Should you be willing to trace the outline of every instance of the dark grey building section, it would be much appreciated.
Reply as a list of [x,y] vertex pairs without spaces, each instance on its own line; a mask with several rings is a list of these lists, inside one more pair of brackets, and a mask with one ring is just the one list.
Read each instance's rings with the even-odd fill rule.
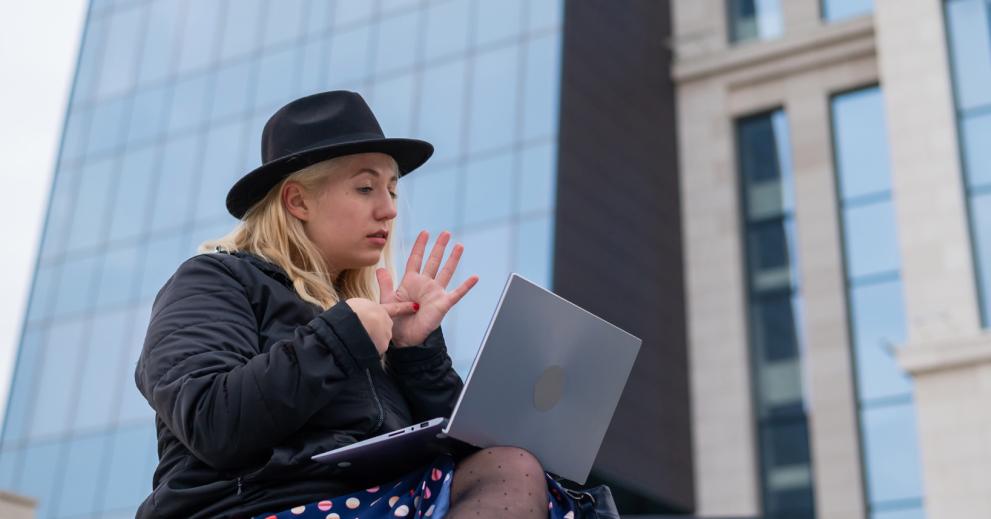
[[666,44],[670,31],[669,2],[654,0],[565,2],[562,71],[553,287],[557,293],[644,339],[643,346],[596,461],[593,475],[613,488],[621,512],[625,514],[684,513],[694,510],[694,500],[680,215],[676,149],[674,88],[669,76],[671,54]]

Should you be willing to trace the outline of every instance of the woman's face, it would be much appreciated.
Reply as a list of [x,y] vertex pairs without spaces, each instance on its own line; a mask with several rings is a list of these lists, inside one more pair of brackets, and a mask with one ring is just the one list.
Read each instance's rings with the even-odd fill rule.
[[291,213],[302,221],[306,234],[321,252],[331,272],[335,275],[343,270],[374,265],[378,263],[385,244],[385,236],[375,238],[370,236],[380,232],[391,233],[393,220],[397,214],[395,195],[398,180],[395,162],[390,156],[383,153],[371,152],[344,156],[339,167],[328,176],[322,192],[307,196],[295,182],[287,182],[282,192],[283,202]]

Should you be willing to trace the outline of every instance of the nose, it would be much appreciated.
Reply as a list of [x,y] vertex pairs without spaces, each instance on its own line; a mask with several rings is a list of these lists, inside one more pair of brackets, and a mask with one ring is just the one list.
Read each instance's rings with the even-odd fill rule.
[[384,201],[377,204],[375,211],[375,218],[378,220],[391,220],[397,216],[397,209],[395,200],[387,193]]

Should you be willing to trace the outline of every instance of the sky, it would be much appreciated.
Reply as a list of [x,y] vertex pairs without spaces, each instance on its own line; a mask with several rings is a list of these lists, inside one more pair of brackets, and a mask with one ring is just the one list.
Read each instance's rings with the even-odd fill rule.
[[0,176],[3,182],[4,203],[0,204],[0,234],[4,237],[3,252],[0,258],[0,321],[0,425],[3,419],[40,239],[69,94],[87,5],[87,0],[0,0],[0,69],[3,80],[0,84]]

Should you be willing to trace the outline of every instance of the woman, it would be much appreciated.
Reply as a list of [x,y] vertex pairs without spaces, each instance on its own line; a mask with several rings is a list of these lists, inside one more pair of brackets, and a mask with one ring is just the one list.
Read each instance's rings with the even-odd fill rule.
[[382,466],[382,477],[369,482],[348,476],[347,469],[311,461],[315,454],[431,418],[449,416],[464,384],[452,367],[440,326],[443,316],[476,284],[476,275],[450,291],[446,290],[464,249],[459,243],[440,267],[451,234],[441,233],[423,264],[429,234],[420,232],[397,288],[392,285],[390,250],[398,178],[421,166],[434,151],[429,142],[385,137],[365,101],[355,92],[333,91],[297,99],[274,113],[261,136],[263,165],[240,179],[227,194],[227,209],[242,222],[230,235],[200,247],[201,253],[183,262],[157,295],[135,377],[138,388],[156,411],[159,459],[151,494],[140,506],[137,517],[363,517],[547,517],[573,517],[574,503],[528,451],[513,447],[493,447],[462,456],[442,455],[409,473]]

